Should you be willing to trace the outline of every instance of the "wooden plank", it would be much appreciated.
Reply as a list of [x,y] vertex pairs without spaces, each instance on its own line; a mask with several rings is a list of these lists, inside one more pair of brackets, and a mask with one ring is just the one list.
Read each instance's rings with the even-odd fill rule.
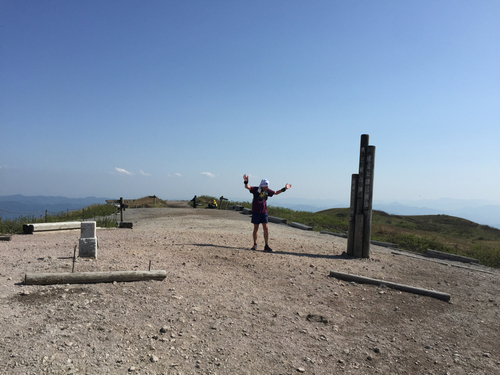
[[330,271],[330,277],[333,277],[347,281],[352,281],[360,283],[364,283],[378,285],[383,285],[395,289],[416,294],[427,296],[445,301],[449,301],[452,297],[448,294],[444,293],[410,286],[407,285],[390,282],[383,280],[374,279],[366,277],[343,273],[334,271]]
[[155,270],[153,271],[125,271],[103,272],[91,272],[69,273],[41,273],[37,274],[29,273],[25,274],[25,285],[31,285],[65,284],[81,284],[94,283],[119,282],[125,282],[149,280],[162,280],[166,278],[166,270]]

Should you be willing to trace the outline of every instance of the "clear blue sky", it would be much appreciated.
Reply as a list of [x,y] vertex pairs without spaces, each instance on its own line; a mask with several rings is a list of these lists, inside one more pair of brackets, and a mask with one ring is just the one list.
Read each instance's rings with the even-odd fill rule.
[[223,195],[232,199],[250,198],[242,183],[242,174],[249,174],[251,186],[266,177],[276,190],[288,182],[293,185],[287,198],[327,198],[349,202],[351,174],[357,173],[360,134],[369,134],[376,151],[374,202],[410,199],[483,199],[500,202],[500,1],[400,1],[44,1],[0,0],[0,194],[118,197],[135,198],[155,194],[164,199],[190,199],[194,194]]

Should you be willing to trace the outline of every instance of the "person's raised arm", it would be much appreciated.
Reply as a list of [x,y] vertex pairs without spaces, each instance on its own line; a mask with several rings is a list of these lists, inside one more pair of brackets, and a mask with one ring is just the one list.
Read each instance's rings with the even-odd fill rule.
[[244,185],[246,189],[250,190],[250,186],[248,184],[248,179],[249,181],[248,175],[244,174],[243,177],[244,181]]
[[291,188],[292,185],[287,183],[283,188],[275,192],[275,195],[279,195],[280,194],[283,192],[284,192],[290,188]]

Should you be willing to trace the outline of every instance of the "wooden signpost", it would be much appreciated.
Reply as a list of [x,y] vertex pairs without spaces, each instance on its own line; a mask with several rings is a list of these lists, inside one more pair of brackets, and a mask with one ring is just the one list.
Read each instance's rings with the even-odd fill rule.
[[369,258],[370,252],[371,223],[372,211],[373,186],[374,172],[375,146],[368,146],[369,135],[363,134],[361,137],[359,167],[359,174],[352,174],[351,186],[350,213],[348,227],[348,233],[347,254],[359,258]]

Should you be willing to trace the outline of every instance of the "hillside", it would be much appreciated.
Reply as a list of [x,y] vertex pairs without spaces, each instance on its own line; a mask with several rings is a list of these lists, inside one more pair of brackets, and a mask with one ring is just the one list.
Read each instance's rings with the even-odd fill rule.
[[[411,216],[391,215],[381,211],[374,210],[372,214],[372,240],[384,241],[398,244],[399,248],[415,251],[423,252],[428,248],[472,257],[478,259],[484,264],[500,268],[500,230],[486,225],[481,225],[465,219],[446,215],[415,215]],[[318,212],[317,215],[323,215],[348,220],[349,208],[337,208]]]

